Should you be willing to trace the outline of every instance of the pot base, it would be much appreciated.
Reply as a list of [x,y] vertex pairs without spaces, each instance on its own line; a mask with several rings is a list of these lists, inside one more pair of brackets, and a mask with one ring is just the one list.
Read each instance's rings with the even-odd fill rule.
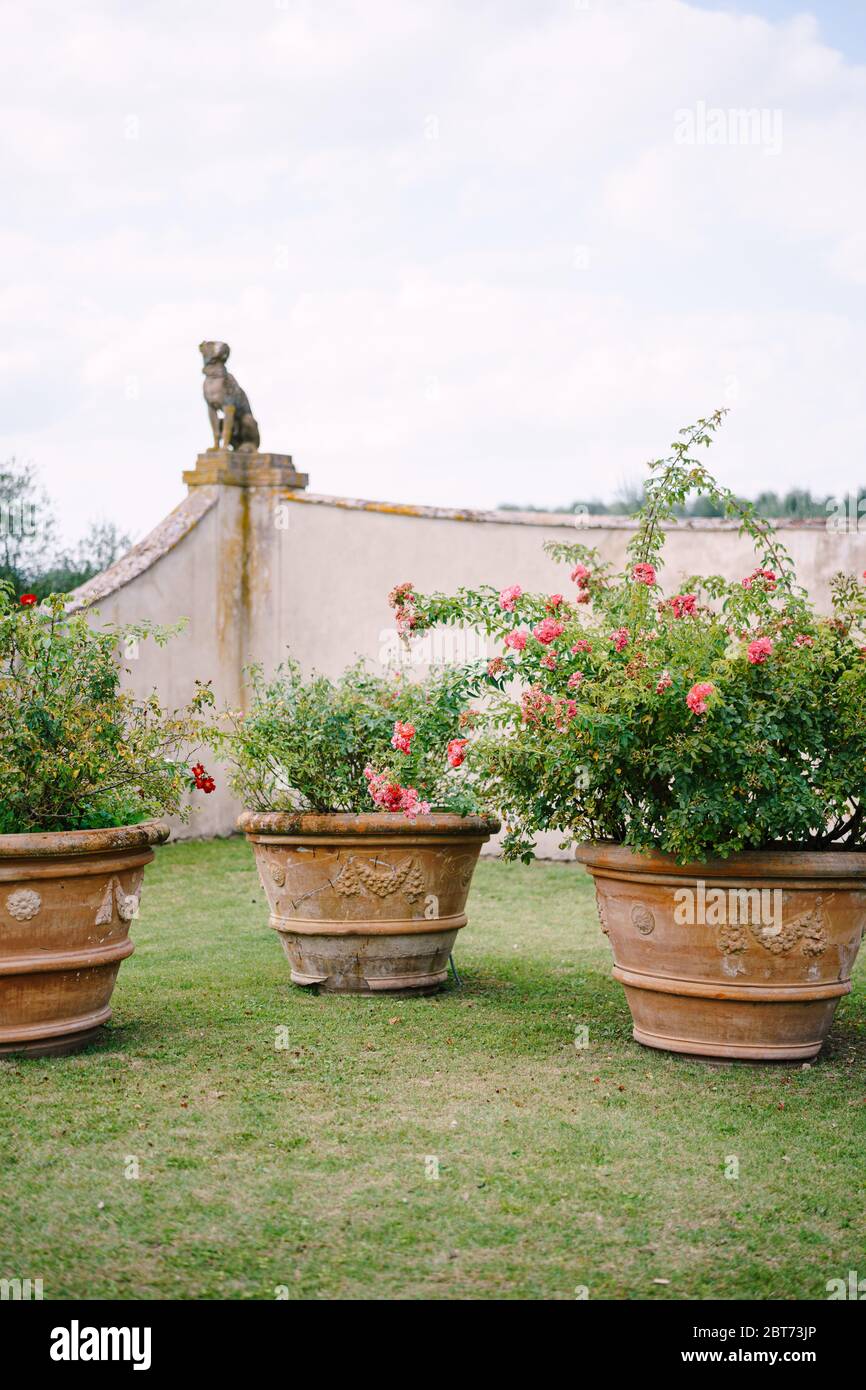
[[770,991],[759,986],[727,986],[724,991],[702,982],[696,989],[695,982],[654,977],[614,966],[613,977],[623,983],[633,1019],[635,1040],[647,1047],[702,1057],[757,1062],[796,1062],[817,1057],[832,1021],[840,996],[850,990],[850,984],[826,984],[816,998],[809,1000],[800,997],[805,991],[781,985]]
[[447,981],[447,970],[431,976],[407,977],[400,981],[386,982],[365,980],[360,983],[341,981],[339,977],[309,977],[292,970],[290,976],[292,983],[318,992],[352,994],[367,996],[386,995],[390,998],[406,998],[416,996],[428,996],[438,993]]
[[0,1060],[12,1061],[27,1057],[31,1058],[65,1056],[79,1051],[101,1039],[104,1031],[103,1023],[82,1032],[65,1034],[53,1039],[40,1039],[0,1044]]
[[295,985],[330,993],[401,996],[437,993],[446,982],[448,958],[453,948],[458,929],[402,935],[374,934],[327,936],[292,932],[282,923],[276,927],[291,968],[290,978]]
[[635,1027],[631,1033],[635,1041],[648,1048],[693,1056],[695,1060],[712,1062],[765,1063],[769,1062],[792,1065],[815,1058],[821,1049],[822,1040],[801,1046],[776,1049],[765,1047],[746,1047],[719,1043],[705,1044],[692,1039],[685,1039],[650,1033]]

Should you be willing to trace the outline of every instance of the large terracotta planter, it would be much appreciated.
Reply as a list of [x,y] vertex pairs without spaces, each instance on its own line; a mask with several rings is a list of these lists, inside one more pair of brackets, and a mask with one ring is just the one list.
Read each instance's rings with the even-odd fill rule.
[[646,1046],[695,1055],[738,1059],[790,1061],[815,1057],[827,1035],[839,998],[851,990],[850,976],[866,921],[866,852],[747,851],[727,859],[683,866],[664,854],[638,855],[615,843],[585,843],[576,852],[594,878],[601,925],[613,948],[615,977],[623,984],[634,1021],[633,1038]]
[[446,980],[448,959],[458,931],[466,924],[465,902],[481,847],[499,827],[498,821],[434,813],[413,820],[391,813],[337,814],[244,813],[238,822],[253,847],[260,877],[270,908],[270,926],[279,933],[295,984],[348,993],[432,993]]
[[74,1051],[91,1041],[111,1015],[109,1003],[120,964],[135,949],[127,934],[140,900],[144,866],[154,858],[153,845],[168,839],[169,827],[161,822],[109,829],[0,836],[0,1054],[60,1054]]

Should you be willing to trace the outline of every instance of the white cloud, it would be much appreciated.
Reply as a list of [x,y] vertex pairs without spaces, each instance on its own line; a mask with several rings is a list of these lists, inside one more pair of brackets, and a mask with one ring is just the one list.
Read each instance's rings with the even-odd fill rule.
[[[0,296],[4,351],[0,388],[0,459],[14,453],[39,463],[71,534],[99,511],[141,534],[182,496],[181,472],[208,441],[196,343],[210,335],[227,339],[269,448],[293,453],[317,490],[441,503],[492,505],[507,499],[551,503],[611,492],[692,418],[724,403],[734,408],[716,455],[728,481],[750,493],[762,485],[848,488],[866,479],[856,451],[866,423],[861,377],[866,331],[855,293],[866,281],[866,192],[860,175],[866,122],[866,72],[825,44],[814,18],[778,22],[666,0],[466,4],[413,0],[276,5],[155,3],[133,12],[95,0],[87,6],[10,7],[4,16],[6,62],[0,159],[9,200],[0,251],[15,280]],[[780,111],[782,147],[676,143],[676,111]]]

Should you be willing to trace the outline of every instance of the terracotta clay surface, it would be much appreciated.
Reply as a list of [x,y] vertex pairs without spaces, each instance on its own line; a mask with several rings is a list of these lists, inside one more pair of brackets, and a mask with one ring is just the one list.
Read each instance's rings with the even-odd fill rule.
[[72,1052],[90,1042],[111,1015],[109,1003],[120,964],[135,949],[127,934],[140,900],[144,866],[154,858],[153,845],[168,839],[169,827],[159,821],[110,829],[0,836],[0,1055],[51,1055]]
[[238,823],[253,846],[260,878],[270,906],[270,925],[279,933],[295,984],[349,993],[429,993],[439,989],[446,979],[448,959],[458,930],[466,924],[465,902],[481,847],[499,827],[495,820],[433,813],[412,821],[400,814],[297,814],[245,812]]
[[[594,878],[602,930],[608,935],[614,955],[614,977],[623,984],[634,1021],[633,1038],[647,1046],[696,1055],[757,1061],[810,1059],[818,1053],[830,1027],[839,998],[851,990],[850,976],[866,922],[866,852],[747,851],[727,859],[683,866],[663,854],[638,855],[618,844],[584,843],[576,852]],[[690,900],[697,906],[694,923],[684,922]]]

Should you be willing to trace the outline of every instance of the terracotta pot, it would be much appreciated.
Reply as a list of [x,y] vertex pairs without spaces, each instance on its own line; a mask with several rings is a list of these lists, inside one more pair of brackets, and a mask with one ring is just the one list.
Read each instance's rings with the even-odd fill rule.
[[144,866],[154,858],[153,845],[168,839],[169,827],[156,821],[139,825],[70,832],[0,835],[0,1055],[19,1054],[57,1055],[74,1051],[91,1041],[111,1015],[109,1003],[120,964],[135,949],[128,937],[129,925],[139,906]]
[[828,1032],[839,998],[851,990],[850,976],[866,921],[866,852],[749,851],[721,860],[683,866],[659,852],[644,856],[613,843],[585,843],[576,852],[594,877],[600,921],[614,951],[614,977],[623,984],[634,1021],[633,1038],[646,1046],[677,1052],[733,1059],[791,1061],[816,1057]]
[[412,821],[402,815],[377,812],[357,814],[243,813],[238,823],[253,846],[260,878],[270,906],[270,926],[280,934],[294,984],[350,993],[432,993],[446,980],[448,959],[458,930],[466,924],[465,904],[480,848],[500,826],[492,819],[432,813]]

